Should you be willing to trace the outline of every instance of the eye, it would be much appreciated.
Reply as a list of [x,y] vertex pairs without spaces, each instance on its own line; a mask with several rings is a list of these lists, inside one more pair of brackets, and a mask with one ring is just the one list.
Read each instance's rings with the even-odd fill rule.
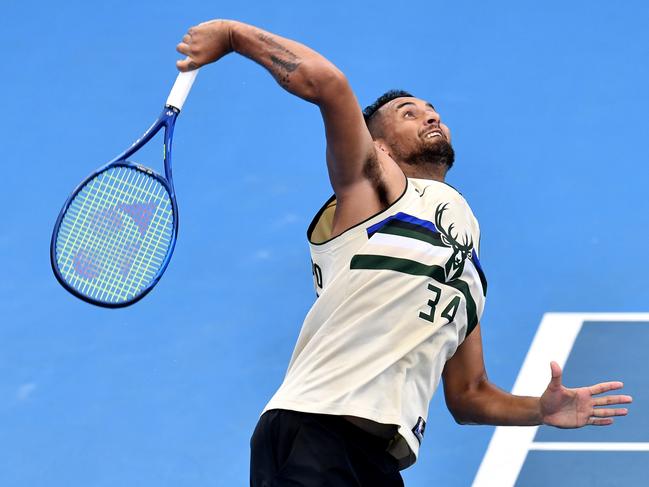
[[413,112],[409,110],[407,111],[405,111],[403,115],[404,118],[414,118],[415,116]]

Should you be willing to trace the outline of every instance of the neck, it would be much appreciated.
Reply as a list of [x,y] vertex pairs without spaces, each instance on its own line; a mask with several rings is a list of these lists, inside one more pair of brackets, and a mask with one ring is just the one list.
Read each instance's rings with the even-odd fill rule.
[[413,165],[399,162],[399,166],[408,178],[427,179],[444,182],[448,168],[446,164],[439,164],[431,163],[423,165]]

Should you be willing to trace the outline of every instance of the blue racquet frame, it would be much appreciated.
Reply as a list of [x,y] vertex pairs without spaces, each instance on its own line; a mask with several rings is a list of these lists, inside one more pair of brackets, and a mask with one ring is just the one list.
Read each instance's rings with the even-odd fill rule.
[[[161,278],[169,263],[175,247],[178,231],[178,211],[172,175],[172,143],[175,124],[185,99],[193,83],[197,71],[180,74],[163,110],[156,120],[139,139],[134,142],[131,146],[109,162],[92,173],[79,184],[65,202],[55,224],[50,245],[50,259],[53,272],[60,284],[73,295],[89,303],[103,307],[112,308],[118,308],[128,306],[138,301],[148,294]],[[100,174],[112,168],[120,166],[138,170],[155,179],[163,185],[169,194],[172,207],[173,221],[173,228],[170,243],[166,254],[158,271],[149,284],[130,300],[115,303],[97,300],[83,294],[69,284],[62,274],[57,263],[57,253],[56,244],[60,226],[67,212],[75,198],[86,185]],[[146,167],[126,160],[149,142],[161,129],[164,129],[163,153],[165,177]]]

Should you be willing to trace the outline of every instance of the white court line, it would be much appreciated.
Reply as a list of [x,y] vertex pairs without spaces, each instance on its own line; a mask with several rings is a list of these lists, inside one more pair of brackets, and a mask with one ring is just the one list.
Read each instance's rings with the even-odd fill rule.
[[530,445],[530,450],[572,451],[649,451],[649,443],[645,442],[557,442],[535,442]]
[[[550,361],[554,360],[563,368],[584,321],[611,321],[628,322],[649,321],[649,313],[546,313],[543,318],[528,352],[511,393],[516,395],[539,396],[545,390],[550,378]],[[496,428],[473,483],[471,487],[514,487],[528,451],[540,443],[532,443],[539,426],[532,427],[500,427]]]

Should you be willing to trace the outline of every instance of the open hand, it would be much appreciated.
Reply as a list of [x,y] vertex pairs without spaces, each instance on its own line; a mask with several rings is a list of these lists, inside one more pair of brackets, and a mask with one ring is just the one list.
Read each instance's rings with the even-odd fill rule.
[[618,381],[601,383],[591,386],[571,389],[563,386],[561,381],[562,373],[561,367],[555,362],[551,362],[552,379],[540,400],[541,413],[543,423],[561,428],[576,428],[588,425],[604,426],[612,424],[614,416],[625,416],[629,411],[625,408],[599,408],[595,406],[606,406],[632,403],[632,397],[627,395],[613,395],[593,397],[600,394],[623,388],[623,383]]

